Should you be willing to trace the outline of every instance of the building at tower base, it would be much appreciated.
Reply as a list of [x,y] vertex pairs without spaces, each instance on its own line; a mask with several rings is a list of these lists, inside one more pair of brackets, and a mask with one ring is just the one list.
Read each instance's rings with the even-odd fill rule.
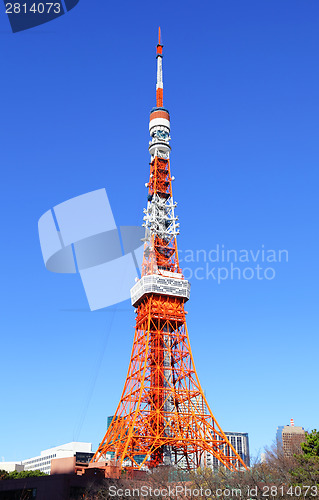
[[[249,439],[248,433],[236,432],[224,432],[229,441],[248,468],[250,466]],[[216,458],[215,456],[208,452],[206,452],[202,458],[201,467],[205,468],[206,467],[216,470],[220,469],[221,464]],[[110,452],[106,457],[107,462],[111,464],[114,457],[114,453]],[[136,456],[136,460],[138,463],[142,463],[145,457],[144,454],[140,456]],[[107,427],[108,429],[113,419],[114,415],[107,417]],[[182,468],[185,468],[186,463],[184,458],[184,461],[180,464]],[[232,450],[229,450],[229,453],[232,453]]]
[[37,456],[23,460],[22,463],[25,471],[32,471],[39,470],[47,474],[51,474],[51,468],[52,460],[57,459],[65,459],[74,457],[77,461],[86,462],[90,461],[94,454],[92,451],[92,443],[80,442],[71,442],[69,443],[63,444],[49,449],[43,450],[39,456]]

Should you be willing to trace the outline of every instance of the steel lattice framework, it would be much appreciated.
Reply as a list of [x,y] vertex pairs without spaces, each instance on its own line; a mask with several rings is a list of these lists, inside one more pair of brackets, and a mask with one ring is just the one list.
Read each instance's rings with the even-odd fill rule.
[[157,105],[150,113],[150,131],[151,139],[149,149],[151,157],[147,207],[144,211],[145,240],[142,277],[131,290],[132,303],[137,312],[135,333],[129,367],[121,399],[111,423],[93,459],[96,462],[111,454],[121,467],[142,468],[173,464],[189,469],[205,466],[205,456],[209,453],[228,469],[233,470],[246,466],[229,441],[210,410],[196,373],[186,325],[184,303],[189,299],[190,285],[183,275],[179,265],[176,237],[179,232],[173,199],[169,157],[170,123],[168,111],[163,107],[162,48],[159,33],[159,42],[157,46]]

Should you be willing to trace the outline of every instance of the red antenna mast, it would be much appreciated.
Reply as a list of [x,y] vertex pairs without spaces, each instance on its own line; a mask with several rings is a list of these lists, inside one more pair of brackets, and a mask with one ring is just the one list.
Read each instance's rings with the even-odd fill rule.
[[247,467],[230,442],[210,410],[196,372],[186,324],[184,305],[190,295],[190,283],[184,278],[179,263],[176,237],[179,233],[178,218],[175,213],[176,204],[173,200],[170,166],[170,114],[163,106],[163,86],[161,34],[160,28],[156,54],[157,62],[156,107],[151,110],[149,127],[151,139],[149,149],[151,157],[147,207],[144,211],[145,240],[142,276],[131,289],[131,302],[136,311],[136,327],[129,367],[121,398],[111,423],[94,457],[93,462],[105,460],[111,457],[123,468],[139,469],[173,464],[189,470],[206,465],[206,455],[211,454],[221,464],[232,471]]
[[163,46],[161,43],[161,30],[159,26],[159,35],[158,40],[156,57],[157,59],[157,73],[156,94],[156,106],[159,108],[163,107],[163,81],[162,60],[163,56],[162,54],[163,50]]

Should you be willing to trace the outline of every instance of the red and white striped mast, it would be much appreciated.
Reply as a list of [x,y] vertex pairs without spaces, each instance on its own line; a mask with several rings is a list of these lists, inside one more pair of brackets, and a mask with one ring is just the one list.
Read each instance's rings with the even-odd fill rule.
[[159,26],[159,35],[157,47],[157,73],[156,94],[156,104],[158,108],[163,107],[163,81],[162,60],[162,52],[163,46],[161,43],[161,30]]

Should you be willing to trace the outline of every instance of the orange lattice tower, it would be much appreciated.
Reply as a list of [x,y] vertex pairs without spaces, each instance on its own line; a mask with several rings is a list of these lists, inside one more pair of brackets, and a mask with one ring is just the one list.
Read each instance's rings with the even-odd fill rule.
[[176,237],[179,232],[172,192],[170,166],[170,114],[163,106],[162,49],[160,33],[157,48],[157,68],[156,107],[151,110],[149,126],[151,138],[149,149],[151,157],[147,207],[144,211],[145,241],[142,276],[131,289],[132,304],[136,309],[136,326],[131,358],[122,396],[112,421],[93,459],[96,462],[111,454],[121,467],[139,468],[173,464],[190,469],[205,465],[205,458],[208,452],[218,459],[220,463],[232,471],[246,466],[225,435],[209,408],[195,369],[186,325],[184,303],[189,299],[190,285],[183,275],[179,265]]

